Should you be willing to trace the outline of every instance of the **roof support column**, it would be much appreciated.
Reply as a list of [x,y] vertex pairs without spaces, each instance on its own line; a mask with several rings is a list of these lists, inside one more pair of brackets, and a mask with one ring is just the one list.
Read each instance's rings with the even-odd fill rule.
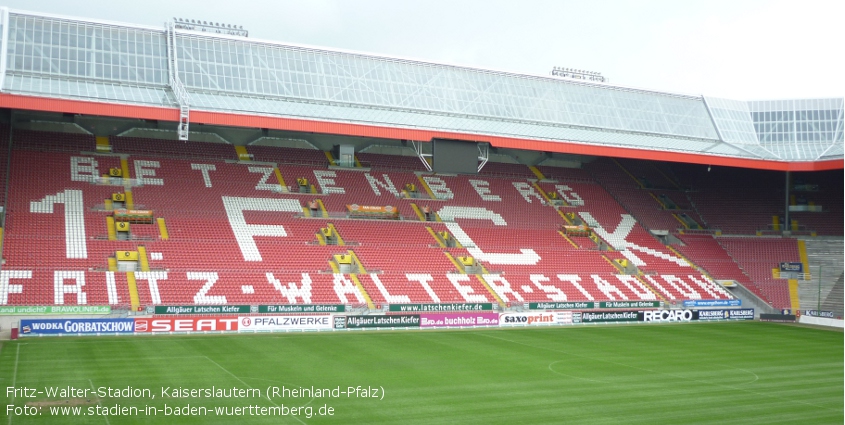
[[489,159],[489,151],[490,145],[485,143],[477,143],[477,147],[479,151],[479,155],[478,157],[479,163],[477,168],[477,172],[480,172],[484,166],[485,166]]
[[790,171],[785,171],[785,209],[784,213],[783,234],[788,235],[791,230],[791,225],[789,212],[790,202],[790,181],[791,175]]
[[418,157],[421,161],[427,170],[427,171],[432,172],[432,167],[427,158],[431,158],[432,154],[428,153],[424,153],[423,148],[423,142],[414,141],[412,140],[411,142]]
[[178,139],[184,141],[189,140],[189,120],[190,110],[188,93],[179,79],[175,24],[174,22],[166,23],[167,31],[167,40],[166,47],[168,55],[168,62],[169,80],[171,88],[180,109],[180,117],[177,129]]

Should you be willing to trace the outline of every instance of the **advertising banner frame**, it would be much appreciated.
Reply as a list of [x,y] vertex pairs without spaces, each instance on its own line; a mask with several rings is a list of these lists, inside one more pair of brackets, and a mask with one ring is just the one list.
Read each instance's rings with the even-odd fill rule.
[[267,313],[284,315],[285,314],[316,313],[344,313],[346,310],[345,305],[341,304],[272,304],[268,305],[259,305],[257,312],[263,314]]
[[[419,328],[420,322],[420,315],[414,315],[406,314],[404,315],[361,315],[339,316],[337,317],[345,317],[345,325],[344,329],[358,329],[381,328]],[[339,329],[336,324],[334,329]]]
[[638,309],[651,308],[655,309],[663,307],[663,301],[628,300],[624,300],[622,301],[602,301],[597,303],[597,308],[604,309]]
[[65,335],[128,334],[134,333],[134,319],[128,318],[115,318],[111,319],[99,318],[93,318],[89,319],[21,319],[19,324],[20,336]]
[[703,307],[708,308],[712,307],[716,308],[737,307],[741,307],[742,303],[742,299],[738,299],[720,300],[713,299],[711,300],[683,300],[683,308],[701,308]]
[[810,309],[806,310],[801,310],[801,314],[805,316],[816,317],[827,318],[834,319],[836,316],[834,311],[826,311],[822,310],[822,311]]
[[698,310],[682,309],[668,309],[664,310],[654,310],[638,311],[638,320],[645,323],[685,322],[698,321]]
[[0,307],[0,315],[91,315],[104,315],[112,313],[111,306],[86,306],[82,305],[70,306],[63,306],[59,305],[53,306],[13,306],[5,305]]
[[175,316],[171,317],[135,318],[135,332],[144,334],[165,333],[175,333],[238,331],[238,316],[182,317]]
[[494,312],[493,303],[467,303],[436,303],[428,304],[424,303],[414,304],[389,304],[388,311],[393,312],[397,312],[409,314],[430,313],[465,312]]
[[420,314],[420,328],[455,328],[476,327],[499,326],[500,322],[500,314],[493,312],[483,312],[473,313],[460,312],[456,313],[424,313]]
[[332,316],[328,315],[279,315],[277,316],[242,316],[238,317],[238,332],[262,332],[283,331],[332,330]]
[[581,323],[629,323],[638,322],[639,312],[634,310],[629,310],[625,311],[599,311],[581,312]]
[[155,315],[208,315],[212,314],[231,315],[256,313],[257,310],[248,305],[156,305],[153,310]]
[[574,301],[572,302],[532,302],[528,303],[528,310],[587,310],[596,308],[596,303],[592,301]]
[[699,317],[698,321],[714,321],[737,320],[754,320],[755,316],[755,310],[752,308],[744,308],[740,309],[732,309],[698,310]]

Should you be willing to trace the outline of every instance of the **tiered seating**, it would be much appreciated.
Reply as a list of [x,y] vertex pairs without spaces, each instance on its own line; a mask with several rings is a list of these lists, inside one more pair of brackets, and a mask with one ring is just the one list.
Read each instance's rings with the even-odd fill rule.
[[261,146],[248,146],[248,151],[253,157],[254,161],[275,162],[281,164],[300,164],[318,167],[323,167],[327,165],[328,161],[323,151],[312,149],[299,149],[279,147]]
[[683,241],[685,245],[679,245],[675,248],[681,253],[689,258],[696,258],[696,264],[704,268],[717,279],[724,280],[735,280],[741,283],[745,283],[749,282],[748,276],[742,271],[719,243],[711,235],[691,235],[681,234],[676,236]]
[[[660,244],[600,185],[587,179],[582,169],[545,170],[550,178],[561,178],[560,183],[539,183],[543,191],[558,190],[573,206],[561,208],[590,222],[617,251],[600,253],[590,241],[573,238],[584,249],[574,247],[556,232],[564,221],[529,180],[536,178],[527,166],[489,163],[481,176],[422,176],[437,199],[404,199],[396,196],[409,183],[425,189],[413,169],[391,169],[385,157],[374,160],[371,172],[329,169],[322,151],[251,147],[255,160],[276,162],[287,186],[295,185],[297,177],[306,177],[319,194],[283,193],[273,169],[266,165],[228,162],[235,157],[231,146],[111,138],[114,151],[127,153],[133,196],[136,209],[149,209],[166,221],[170,240],[161,240],[156,225],[133,225],[133,235],[140,240],[107,241],[106,213],[95,208],[121,187],[92,184],[93,177],[120,165],[118,157],[64,152],[59,147],[48,152],[14,148],[12,157],[14,189],[10,192],[6,269],[21,272],[20,285],[7,294],[7,302],[14,304],[57,303],[50,275],[65,277],[64,303],[126,305],[129,301],[126,273],[106,273],[107,258],[117,250],[135,250],[140,244],[146,248],[151,271],[135,273],[140,305],[163,304],[364,303],[364,295],[350,276],[330,273],[329,259],[352,249],[366,271],[357,278],[374,303],[419,302],[494,302],[496,297],[507,303],[556,300],[584,300],[729,298]],[[397,207],[402,221],[346,220],[346,204]],[[462,274],[446,253],[454,257],[472,256],[481,263],[484,280]],[[314,235],[332,221],[348,246],[319,246]],[[426,228],[451,232],[465,248],[440,248]],[[321,198],[331,217],[304,218],[301,208],[313,199]],[[645,273],[640,278],[620,275],[610,260],[632,260]],[[419,222],[411,204],[430,206],[445,222]]]
[[776,308],[790,308],[790,301],[787,280],[774,279],[772,275],[772,269],[777,269],[780,262],[800,262],[796,239],[768,238],[719,238],[718,242],[724,247],[727,252],[751,279],[752,282]]
[[657,168],[655,163],[651,161],[646,161],[630,159],[617,159],[618,164],[630,173],[633,177],[638,179],[643,187],[656,189],[658,190],[677,189],[675,182],[669,179],[667,175]]
[[0,206],[4,206],[6,199],[6,181],[9,159],[8,155],[9,147],[9,133],[10,129],[8,125],[0,124]]
[[[628,299],[641,299],[635,292],[650,292],[631,279],[621,283],[615,276],[616,270],[599,252],[576,250],[555,232],[563,222],[552,207],[542,205],[538,192],[521,185],[523,193],[515,189],[514,183],[524,183],[518,181],[490,180],[489,185],[492,194],[500,197],[502,201],[484,201],[469,184],[461,185],[462,181],[470,182],[468,177],[442,178],[454,195],[454,200],[446,201],[467,207],[492,205],[496,202],[503,202],[502,207],[494,209],[507,223],[507,229],[498,228],[491,220],[455,219],[478,247],[493,247],[511,260],[510,264],[500,264],[482,259],[490,272],[500,272],[510,285],[510,290],[520,294],[523,299],[548,299],[538,288],[532,274],[555,278],[557,274],[576,274],[582,283],[581,288],[595,297],[618,299],[598,289],[597,281],[612,282]],[[687,280],[694,271],[685,264],[681,265],[671,262],[665,249],[640,226],[635,226],[618,242],[624,251],[624,240],[636,243],[639,248],[662,256],[635,254],[630,248],[627,256],[645,256],[643,271],[654,274],[657,281],[650,283],[668,299],[687,299],[671,285],[661,281],[666,276],[677,276]],[[561,196],[581,200],[583,204],[565,209],[582,214],[587,213],[609,233],[613,233],[625,212],[600,186],[593,184],[570,183]],[[548,284],[570,291],[566,296],[579,300],[590,299],[577,287],[565,280]],[[531,248],[539,259],[534,262],[521,262],[529,257],[519,254],[520,250]],[[556,188],[552,183],[542,183],[541,187],[545,192]],[[729,297],[722,293],[714,295],[706,294],[701,298]],[[507,205],[523,205],[522,209],[507,208]],[[634,285],[635,289],[628,288],[627,284]],[[516,236],[507,238],[512,231]],[[532,201],[529,205],[525,197]]]
[[675,236],[684,241],[684,245],[675,246],[677,250],[688,258],[693,259],[698,266],[702,267],[717,280],[735,280],[762,298],[767,298],[737,264],[717,241],[713,236],[707,235],[695,235],[679,234]]
[[534,174],[527,166],[520,164],[489,162],[488,161],[479,173],[479,176],[490,177],[517,178],[537,178]]
[[110,142],[113,152],[120,153],[177,158],[200,159],[234,160],[239,159],[232,145],[217,143],[205,143],[197,142],[153,139],[130,137],[111,137]]
[[557,180],[565,182],[571,181],[582,182],[594,182],[595,180],[585,168],[564,168],[560,167],[538,166],[538,170],[548,179],[553,180]]
[[[673,216],[671,212],[663,209],[655,198],[659,198],[661,194],[668,194],[673,201],[680,207],[685,206],[685,197],[682,192],[671,190],[675,187],[652,167],[639,161],[627,161],[625,167],[631,167],[630,176],[610,159],[600,159],[589,164],[588,168],[602,185],[645,227],[652,230],[658,230],[673,231],[684,226]],[[643,188],[632,176],[636,177],[642,181],[647,181],[659,189],[651,189]],[[692,215],[692,210],[683,212]]]
[[399,170],[407,172],[420,171],[426,171],[425,167],[418,157],[389,155],[366,153],[355,154],[364,167],[370,167],[374,170]]
[[845,192],[843,174],[843,170],[832,170],[823,172],[807,174],[803,173],[795,175],[794,183],[813,184],[818,186],[819,192],[797,191],[793,193],[797,200],[803,198],[808,202],[823,206],[823,212],[794,212],[790,214],[791,219],[798,220],[799,225],[810,230],[816,231],[821,235],[843,235],[843,216],[845,216]]
[[85,151],[94,151],[96,148],[95,138],[91,135],[54,132],[38,131],[15,129],[13,136],[14,140],[13,145],[13,149],[24,149],[42,151],[55,151],[79,153]]
[[[413,219],[415,215],[410,203],[416,201],[401,199],[397,197],[404,188],[405,184],[410,183],[420,186],[420,182],[413,173],[404,173],[377,171],[367,172],[355,171],[318,169],[303,167],[290,167],[286,166],[280,168],[286,182],[296,182],[296,177],[306,177],[310,183],[316,187],[328,211],[333,215],[345,215],[348,205],[392,206],[398,208],[400,215]],[[420,200],[416,203],[424,202]]]
[[[65,285],[84,283],[87,301],[77,300],[75,294],[69,292],[63,299],[65,304],[109,304],[106,273],[90,274],[88,269],[105,265],[108,254],[116,250],[129,249],[127,242],[112,242],[87,238],[106,234],[105,218],[103,214],[88,209],[100,203],[114,191],[114,187],[92,185],[89,178],[84,182],[83,166],[77,166],[76,182],[71,179],[71,155],[66,153],[45,152],[23,149],[12,151],[11,182],[7,210],[4,246],[5,270],[12,271],[17,270],[31,273],[31,277],[10,282],[22,286],[19,292],[9,294],[9,304],[57,304],[53,284],[63,276]],[[125,279],[118,278],[116,289],[120,303],[128,303]],[[97,157],[99,168],[119,167],[118,159],[111,157]],[[69,280],[69,276],[82,277],[74,281]]]
[[708,167],[685,164],[678,164],[672,167],[684,184],[693,188],[689,195],[697,211],[711,228],[721,230],[725,234],[744,234],[753,235],[759,230],[767,229],[772,223],[772,216],[783,216],[784,194],[783,186],[784,174],[779,172],[715,167],[708,171]]

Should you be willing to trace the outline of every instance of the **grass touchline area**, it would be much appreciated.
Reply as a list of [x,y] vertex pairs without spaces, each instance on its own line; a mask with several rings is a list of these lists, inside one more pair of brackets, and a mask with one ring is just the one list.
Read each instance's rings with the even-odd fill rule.
[[[503,328],[465,330],[350,332],[313,332],[282,334],[175,336],[144,338],[102,337],[29,338],[4,344],[0,350],[0,378],[5,384],[3,413],[10,424],[62,424],[355,423],[381,424],[512,423],[766,423],[843,423],[843,342],[842,333],[759,322],[696,323],[696,324]],[[8,387],[35,389],[43,394],[8,392]],[[55,397],[56,389],[89,390]],[[173,397],[182,394],[220,394],[229,396]],[[249,390],[250,397],[234,397],[241,390]],[[28,409],[38,415],[23,414]]]

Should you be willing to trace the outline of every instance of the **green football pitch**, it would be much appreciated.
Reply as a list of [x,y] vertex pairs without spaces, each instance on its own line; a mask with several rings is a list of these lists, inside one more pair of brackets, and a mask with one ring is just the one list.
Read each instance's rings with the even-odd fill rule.
[[263,423],[284,424],[321,423],[386,424],[540,423],[655,424],[726,423],[759,424],[843,424],[843,333],[759,322],[686,324],[445,331],[383,331],[286,334],[76,338],[32,338],[3,343],[0,360],[4,407],[0,424],[52,423],[67,424],[160,424]]

